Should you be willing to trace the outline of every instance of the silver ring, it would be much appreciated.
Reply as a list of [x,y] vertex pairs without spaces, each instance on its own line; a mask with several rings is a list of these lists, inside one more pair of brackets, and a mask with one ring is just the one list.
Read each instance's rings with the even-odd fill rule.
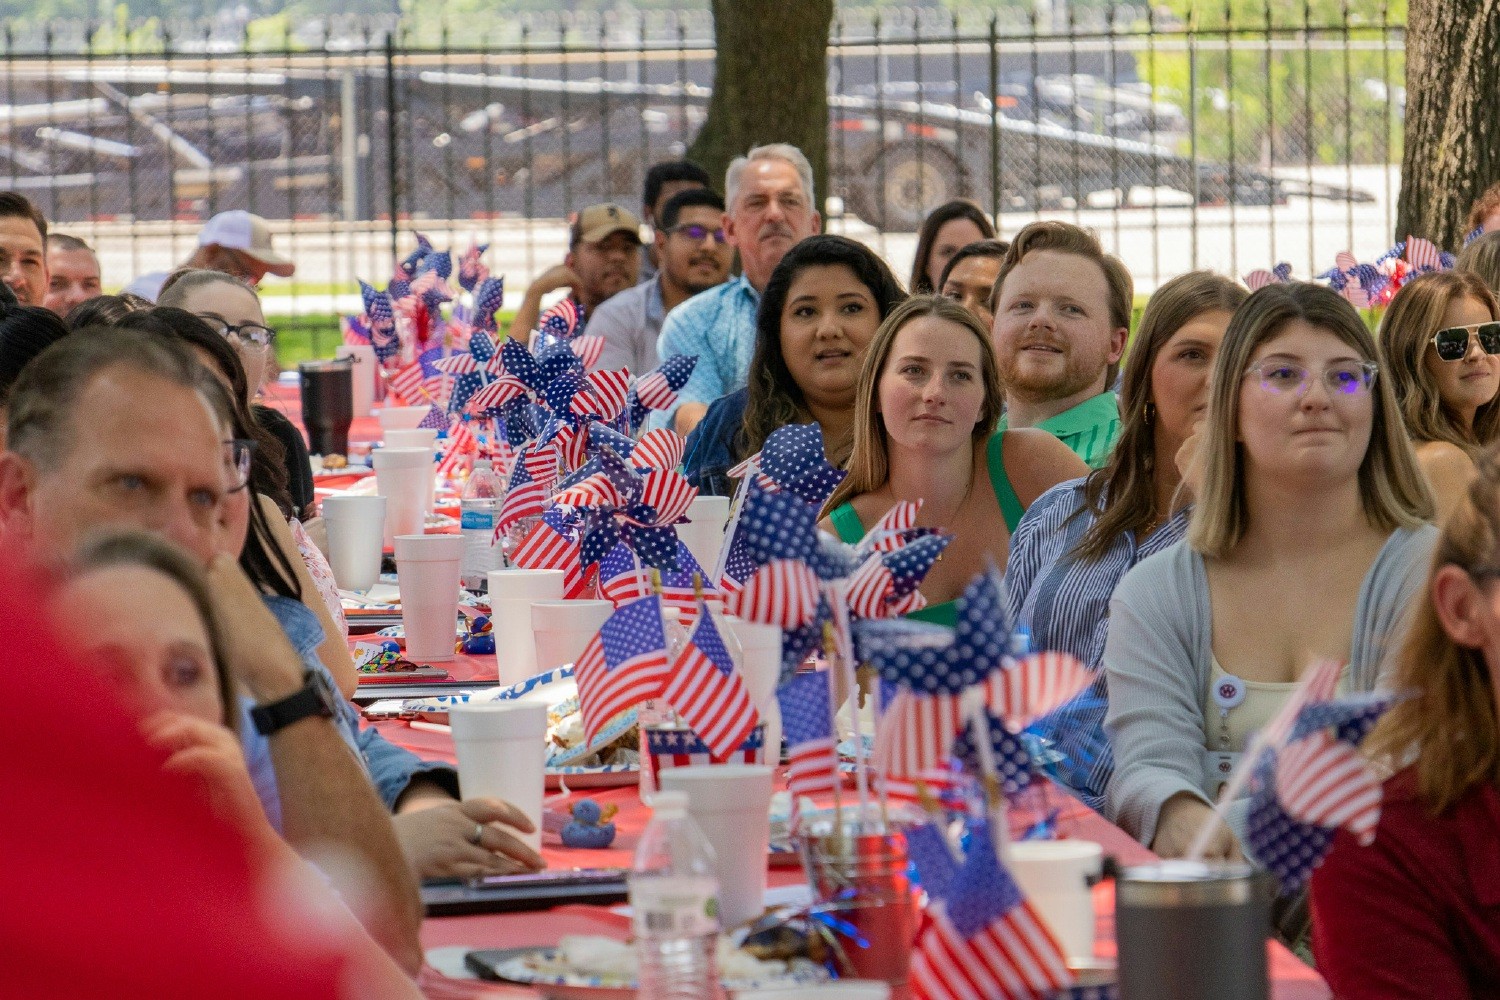
[[477,846],[481,843],[484,831],[484,824],[476,823],[474,829],[468,838],[470,843]]

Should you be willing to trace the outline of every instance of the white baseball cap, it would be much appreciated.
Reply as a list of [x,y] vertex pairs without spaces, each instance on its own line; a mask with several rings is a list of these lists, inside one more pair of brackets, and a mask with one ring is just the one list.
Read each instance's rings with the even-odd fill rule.
[[274,250],[268,225],[263,218],[243,210],[230,210],[215,215],[205,224],[198,237],[199,246],[218,246],[241,251],[263,264],[269,272],[280,277],[289,277],[295,272],[295,263]]

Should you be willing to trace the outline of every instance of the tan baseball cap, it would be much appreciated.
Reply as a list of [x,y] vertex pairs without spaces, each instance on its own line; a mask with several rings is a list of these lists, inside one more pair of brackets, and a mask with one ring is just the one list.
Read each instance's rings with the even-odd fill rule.
[[615,203],[602,203],[584,208],[576,214],[571,229],[571,246],[581,242],[596,243],[616,232],[627,232],[639,243],[641,224],[639,218],[627,209]]
[[215,215],[205,224],[198,237],[199,246],[218,246],[241,251],[264,265],[269,272],[280,277],[289,277],[295,272],[295,263],[274,250],[268,225],[263,218],[243,210],[230,210]]

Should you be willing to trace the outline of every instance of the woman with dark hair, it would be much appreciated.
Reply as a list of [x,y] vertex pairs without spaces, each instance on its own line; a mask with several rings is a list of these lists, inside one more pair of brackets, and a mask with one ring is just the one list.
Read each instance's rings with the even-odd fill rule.
[[[1232,279],[1199,270],[1169,280],[1149,299],[1123,370],[1120,388],[1121,435],[1106,464],[1085,478],[1064,483],[1047,492],[1027,511],[1012,539],[1006,582],[1009,617],[1016,627],[1028,631],[1034,648],[1070,653],[1094,669],[1100,664],[1109,627],[1109,601],[1122,576],[1141,560],[1180,540],[1186,532],[1193,490],[1183,479],[1208,399],[1209,376],[1227,324],[1249,293]],[[1089,699],[1043,722],[1041,730],[1063,757],[1051,773],[1094,809],[1102,809],[1104,791],[1113,770],[1113,753],[1102,731],[1107,693],[1102,673]]]
[[1378,826],[1368,847],[1341,829],[1325,862],[1314,872],[1310,884],[1314,952],[1318,969],[1341,1000],[1416,1000],[1420,998],[1494,998],[1500,978],[1500,748],[1500,530],[1500,464],[1494,451],[1480,455],[1475,478],[1457,504],[1440,537],[1424,592],[1414,604],[1410,631],[1393,667],[1392,687],[1411,696],[1397,702],[1372,732],[1364,747],[1383,782]]
[[978,205],[968,199],[955,199],[936,208],[925,219],[919,234],[909,286],[910,294],[936,294],[941,288],[940,278],[947,263],[959,249],[977,241],[994,239],[996,234],[993,224]]
[[993,326],[993,313],[990,305],[994,285],[999,275],[1002,262],[1009,246],[1008,242],[992,239],[984,239],[964,246],[952,256],[944,267],[937,285],[937,293],[958,302],[973,313],[987,330]]
[[688,439],[683,466],[684,474],[707,495],[732,493],[727,470],[759,451],[767,436],[779,426],[814,421],[822,427],[826,456],[841,467],[850,456],[856,386],[866,347],[882,320],[905,295],[886,265],[864,245],[840,236],[818,235],[802,240],[787,253],[768,280],[757,314],[757,338],[748,387],[716,400]]
[[49,346],[69,333],[68,328],[49,310],[39,307],[8,305],[0,307],[0,451],[5,448],[5,413],[11,390],[23,367]]
[[920,591],[930,603],[911,617],[952,626],[956,615],[955,600],[974,576],[993,564],[1004,570],[1011,535],[1028,505],[1057,483],[1083,474],[1087,467],[1060,440],[1044,431],[1024,429],[995,433],[1004,399],[991,337],[970,312],[948,298],[915,295],[891,312],[871,342],[857,389],[853,451],[848,475],[825,503],[823,527],[853,545],[899,501],[921,502],[916,524],[948,530],[955,539],[923,581]]
[[310,519],[315,499],[311,467],[306,441],[299,429],[280,411],[254,403],[263,382],[273,372],[275,331],[267,325],[255,287],[240,278],[218,270],[183,269],[170,274],[158,297],[158,306],[180,308],[200,318],[235,347],[244,370],[248,402],[255,420],[282,443],[294,511],[299,518]]
[[75,331],[89,327],[118,325],[129,314],[153,308],[151,302],[135,294],[125,292],[115,295],[99,295],[80,303],[68,312],[64,319],[67,329]]

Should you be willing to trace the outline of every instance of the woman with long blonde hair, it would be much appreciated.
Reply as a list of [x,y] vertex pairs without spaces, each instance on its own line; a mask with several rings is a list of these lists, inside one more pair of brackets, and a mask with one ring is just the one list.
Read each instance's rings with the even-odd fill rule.
[[923,501],[917,524],[944,528],[956,537],[921,585],[929,604],[917,617],[950,624],[956,615],[953,602],[970,580],[991,562],[1004,570],[1010,537],[1027,506],[1053,485],[1088,472],[1083,462],[1051,434],[1035,430],[994,433],[1001,412],[1002,392],[993,347],[988,332],[966,308],[951,299],[921,294],[907,300],[887,317],[870,342],[856,393],[853,448],[846,477],[825,505],[823,526],[847,542],[856,542],[899,501]]
[[[1114,592],[1103,662],[1109,688],[1106,729],[1115,750],[1116,769],[1107,791],[1106,815],[1163,857],[1181,856],[1211,812],[1211,803],[1254,732],[1276,714],[1311,661],[1330,657],[1347,663],[1340,687],[1361,692],[1376,687],[1387,648],[1399,639],[1406,606],[1417,592],[1435,537],[1432,497],[1412,452],[1389,381],[1382,380],[1375,339],[1350,304],[1326,287],[1295,283],[1269,285],[1251,295],[1230,321],[1215,363],[1201,447],[1203,474],[1186,539],[1136,566]],[[1232,834],[1221,827],[1210,854],[1230,857],[1240,850]]]
[[1393,299],[1380,325],[1379,336],[1393,388],[1420,464],[1433,489],[1440,519],[1459,501],[1474,475],[1474,458],[1500,434],[1500,342],[1500,304],[1479,275],[1464,271],[1441,271],[1422,275],[1405,284]]
[[1410,695],[1392,708],[1367,741],[1367,751],[1388,775],[1374,844],[1364,848],[1342,832],[1311,882],[1314,948],[1319,968],[1339,998],[1494,998],[1500,979],[1500,586],[1500,458],[1492,450],[1480,457],[1476,477],[1453,511],[1440,538],[1424,597],[1414,606],[1410,631],[1395,665],[1392,687]]

